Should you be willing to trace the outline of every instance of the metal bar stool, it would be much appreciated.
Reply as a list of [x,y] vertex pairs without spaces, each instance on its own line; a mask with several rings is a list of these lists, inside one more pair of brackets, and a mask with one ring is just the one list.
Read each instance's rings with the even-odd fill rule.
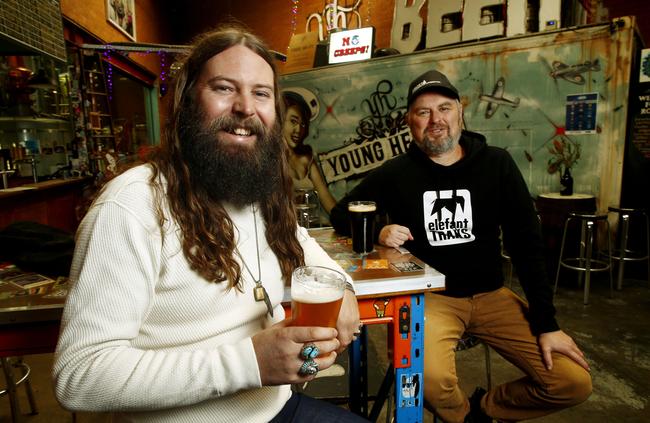
[[[611,258],[612,250],[609,236],[610,230],[607,214],[588,214],[571,212],[566,219],[562,239],[554,287],[554,294],[557,290],[560,273],[562,267],[578,271],[581,277],[583,273],[585,277],[584,286],[584,296],[583,303],[588,305],[591,272],[609,271],[610,287],[610,297],[612,297],[613,289],[613,284]],[[573,221],[580,222],[581,236],[578,257],[564,257],[564,252],[566,245],[567,234],[569,225]],[[602,222],[606,225],[607,235],[607,260],[594,258],[594,252],[595,232],[598,222]]]
[[[1,357],[0,361],[6,382],[6,388],[0,391],[0,396],[4,395],[8,395],[10,404],[12,422],[15,423],[22,420],[20,408],[17,396],[17,387],[24,383],[32,415],[38,414],[34,396],[29,379],[31,370],[29,366],[22,361],[22,357],[11,358]],[[23,374],[21,378],[16,380],[14,376],[13,368],[20,368]]]
[[[646,209],[620,208],[608,206],[609,212],[618,213],[619,217],[618,224],[618,248],[614,249],[610,259],[618,262],[618,267],[617,282],[616,286],[617,290],[621,290],[624,276],[624,266],[626,261],[647,261],[648,280],[650,284],[650,225],[648,215]],[[628,247],[628,237],[630,222],[633,217],[644,221],[645,225],[645,250],[633,250]]]

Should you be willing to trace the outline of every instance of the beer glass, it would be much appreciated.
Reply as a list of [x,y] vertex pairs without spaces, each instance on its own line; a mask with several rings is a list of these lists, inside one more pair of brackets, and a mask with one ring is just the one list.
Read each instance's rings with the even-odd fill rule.
[[294,192],[295,205],[296,209],[298,224],[299,225],[308,229],[311,228],[318,227],[320,216],[319,208],[320,204],[317,192],[311,189],[296,189]]
[[376,210],[376,204],[372,201],[352,201],[348,203],[348,213],[350,217],[351,226],[352,244],[353,249],[356,253],[365,254],[373,251],[374,245],[374,225]]
[[345,289],[346,278],[343,274],[335,270],[319,266],[303,266],[295,269],[292,275],[291,289],[293,326],[308,326],[335,327],[340,309]]

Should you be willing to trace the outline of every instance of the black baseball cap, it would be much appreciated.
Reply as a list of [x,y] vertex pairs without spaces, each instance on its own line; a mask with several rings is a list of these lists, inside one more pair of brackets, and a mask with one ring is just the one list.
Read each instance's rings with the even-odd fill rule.
[[449,81],[445,75],[435,70],[430,70],[414,79],[409,86],[407,107],[409,106],[420,93],[427,91],[436,91],[455,99],[459,100],[460,98],[458,91]]

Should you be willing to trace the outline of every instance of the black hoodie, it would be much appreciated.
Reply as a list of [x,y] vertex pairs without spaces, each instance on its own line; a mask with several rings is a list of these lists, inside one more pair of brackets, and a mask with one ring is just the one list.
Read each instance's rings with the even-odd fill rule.
[[552,298],[552,291],[547,276],[539,220],[524,179],[509,153],[503,149],[487,145],[484,136],[464,130],[460,142],[465,154],[461,160],[449,166],[438,165],[427,157],[413,141],[406,153],[387,162],[371,173],[335,206],[329,218],[337,232],[350,234],[346,203],[355,200],[375,200],[379,213],[386,213],[392,223],[408,227],[414,239],[403,244],[409,251],[445,275],[447,288],[441,294],[456,297],[465,297],[494,290],[503,286],[500,235],[502,229],[504,244],[511,257],[529,304],[529,320],[533,333],[538,334],[558,330]]

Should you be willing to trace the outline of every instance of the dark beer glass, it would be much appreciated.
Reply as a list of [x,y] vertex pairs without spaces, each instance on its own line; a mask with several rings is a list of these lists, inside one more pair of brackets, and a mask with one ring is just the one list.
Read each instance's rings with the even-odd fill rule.
[[351,226],[352,244],[353,249],[356,253],[365,254],[373,251],[374,245],[374,226],[376,210],[376,204],[372,201],[353,201],[348,203],[348,213],[350,217]]

